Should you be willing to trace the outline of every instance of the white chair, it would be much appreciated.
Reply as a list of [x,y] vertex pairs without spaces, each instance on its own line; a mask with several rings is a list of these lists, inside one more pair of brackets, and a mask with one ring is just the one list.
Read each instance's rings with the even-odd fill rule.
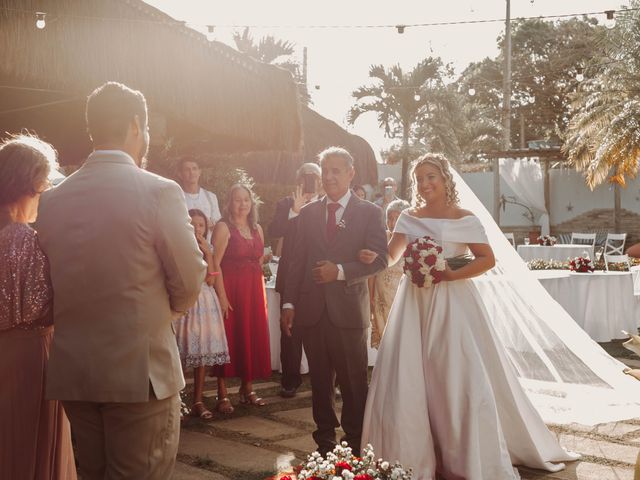
[[515,240],[514,233],[508,232],[510,233],[504,233],[505,236],[510,243],[515,249],[516,245]]
[[609,271],[609,263],[622,263],[627,265],[627,271],[630,270],[630,260],[628,254],[616,255],[612,255],[604,254],[605,264],[606,270]]
[[596,237],[596,233],[572,233],[571,238],[571,244],[588,245],[595,247]]
[[[604,252],[605,255],[623,255],[624,251],[624,247],[626,240],[626,233],[618,233],[620,234],[612,233],[608,233],[606,238]],[[614,245],[619,242],[619,247]]]

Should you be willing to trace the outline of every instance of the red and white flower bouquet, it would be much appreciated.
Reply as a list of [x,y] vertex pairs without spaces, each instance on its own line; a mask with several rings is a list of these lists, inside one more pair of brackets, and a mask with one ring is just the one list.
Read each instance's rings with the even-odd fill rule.
[[594,266],[592,262],[589,257],[585,256],[577,257],[570,260],[569,264],[570,270],[575,272],[582,273],[590,273],[594,271]]
[[421,288],[428,288],[442,280],[442,275],[446,267],[446,264],[442,248],[433,238],[426,236],[418,239],[408,244],[403,255],[404,261],[403,269],[405,274],[410,278],[415,285]]
[[413,477],[411,470],[406,470],[397,462],[393,464],[387,461],[376,459],[371,444],[364,448],[362,458],[353,456],[352,449],[344,442],[337,446],[323,458],[317,451],[308,456],[307,461],[299,467],[297,473],[281,475],[277,480],[409,480]]
[[557,241],[556,237],[549,235],[543,235],[545,236],[540,236],[537,238],[539,245],[544,246],[551,246],[555,245]]

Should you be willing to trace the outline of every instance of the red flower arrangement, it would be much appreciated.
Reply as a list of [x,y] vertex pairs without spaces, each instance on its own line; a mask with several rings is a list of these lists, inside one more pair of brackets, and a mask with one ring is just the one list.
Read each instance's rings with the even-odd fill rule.
[[539,245],[544,246],[551,246],[555,245],[557,240],[556,237],[549,235],[543,235],[545,236],[540,236],[537,238]]
[[408,244],[403,255],[404,260],[403,271],[411,280],[415,285],[421,288],[428,288],[442,280],[442,273],[446,267],[442,247],[436,243],[434,239],[428,236],[424,236]]
[[590,273],[594,271],[594,267],[592,261],[587,257],[575,257],[569,261],[570,270],[579,273]]

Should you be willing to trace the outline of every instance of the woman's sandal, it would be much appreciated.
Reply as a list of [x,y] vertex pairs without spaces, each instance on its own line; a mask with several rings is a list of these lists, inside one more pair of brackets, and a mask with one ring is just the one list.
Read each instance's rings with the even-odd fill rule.
[[213,418],[212,412],[206,408],[203,402],[195,402],[191,408],[191,415],[199,418],[205,420],[209,420]]
[[262,398],[258,397],[255,391],[253,391],[248,394],[241,393],[239,394],[240,398],[240,403],[250,405],[261,407],[266,405],[266,402]]
[[234,409],[229,398],[225,397],[217,400],[216,410],[220,413],[228,415],[234,412]]

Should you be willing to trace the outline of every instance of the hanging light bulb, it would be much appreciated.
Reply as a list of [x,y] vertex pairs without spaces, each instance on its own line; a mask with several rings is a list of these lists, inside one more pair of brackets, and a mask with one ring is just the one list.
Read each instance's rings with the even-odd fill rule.
[[417,102],[418,102],[422,99],[421,98],[420,94],[415,94],[414,96],[414,100]]
[[605,27],[609,29],[611,29],[615,27],[615,16],[614,18],[615,11],[613,10],[608,10],[604,12],[606,16],[606,18],[604,22]]
[[404,25],[396,25],[397,33],[399,34],[403,34],[405,30],[406,26]]
[[214,41],[214,26],[212,25],[208,25],[207,28],[207,32],[206,36],[208,41],[210,42]]
[[583,69],[580,67],[579,66],[576,70],[576,77],[575,75],[576,81],[581,82],[584,80]]
[[468,94],[471,96],[475,96],[476,92],[476,90],[472,87],[471,86],[468,90]]
[[530,95],[532,96],[529,96],[528,101],[529,104],[534,104],[536,99],[534,95]]
[[46,14],[43,12],[36,12],[36,27],[41,30],[45,28],[46,24],[45,18]]
[[383,90],[381,93],[381,98],[386,99],[388,96],[387,92]]

